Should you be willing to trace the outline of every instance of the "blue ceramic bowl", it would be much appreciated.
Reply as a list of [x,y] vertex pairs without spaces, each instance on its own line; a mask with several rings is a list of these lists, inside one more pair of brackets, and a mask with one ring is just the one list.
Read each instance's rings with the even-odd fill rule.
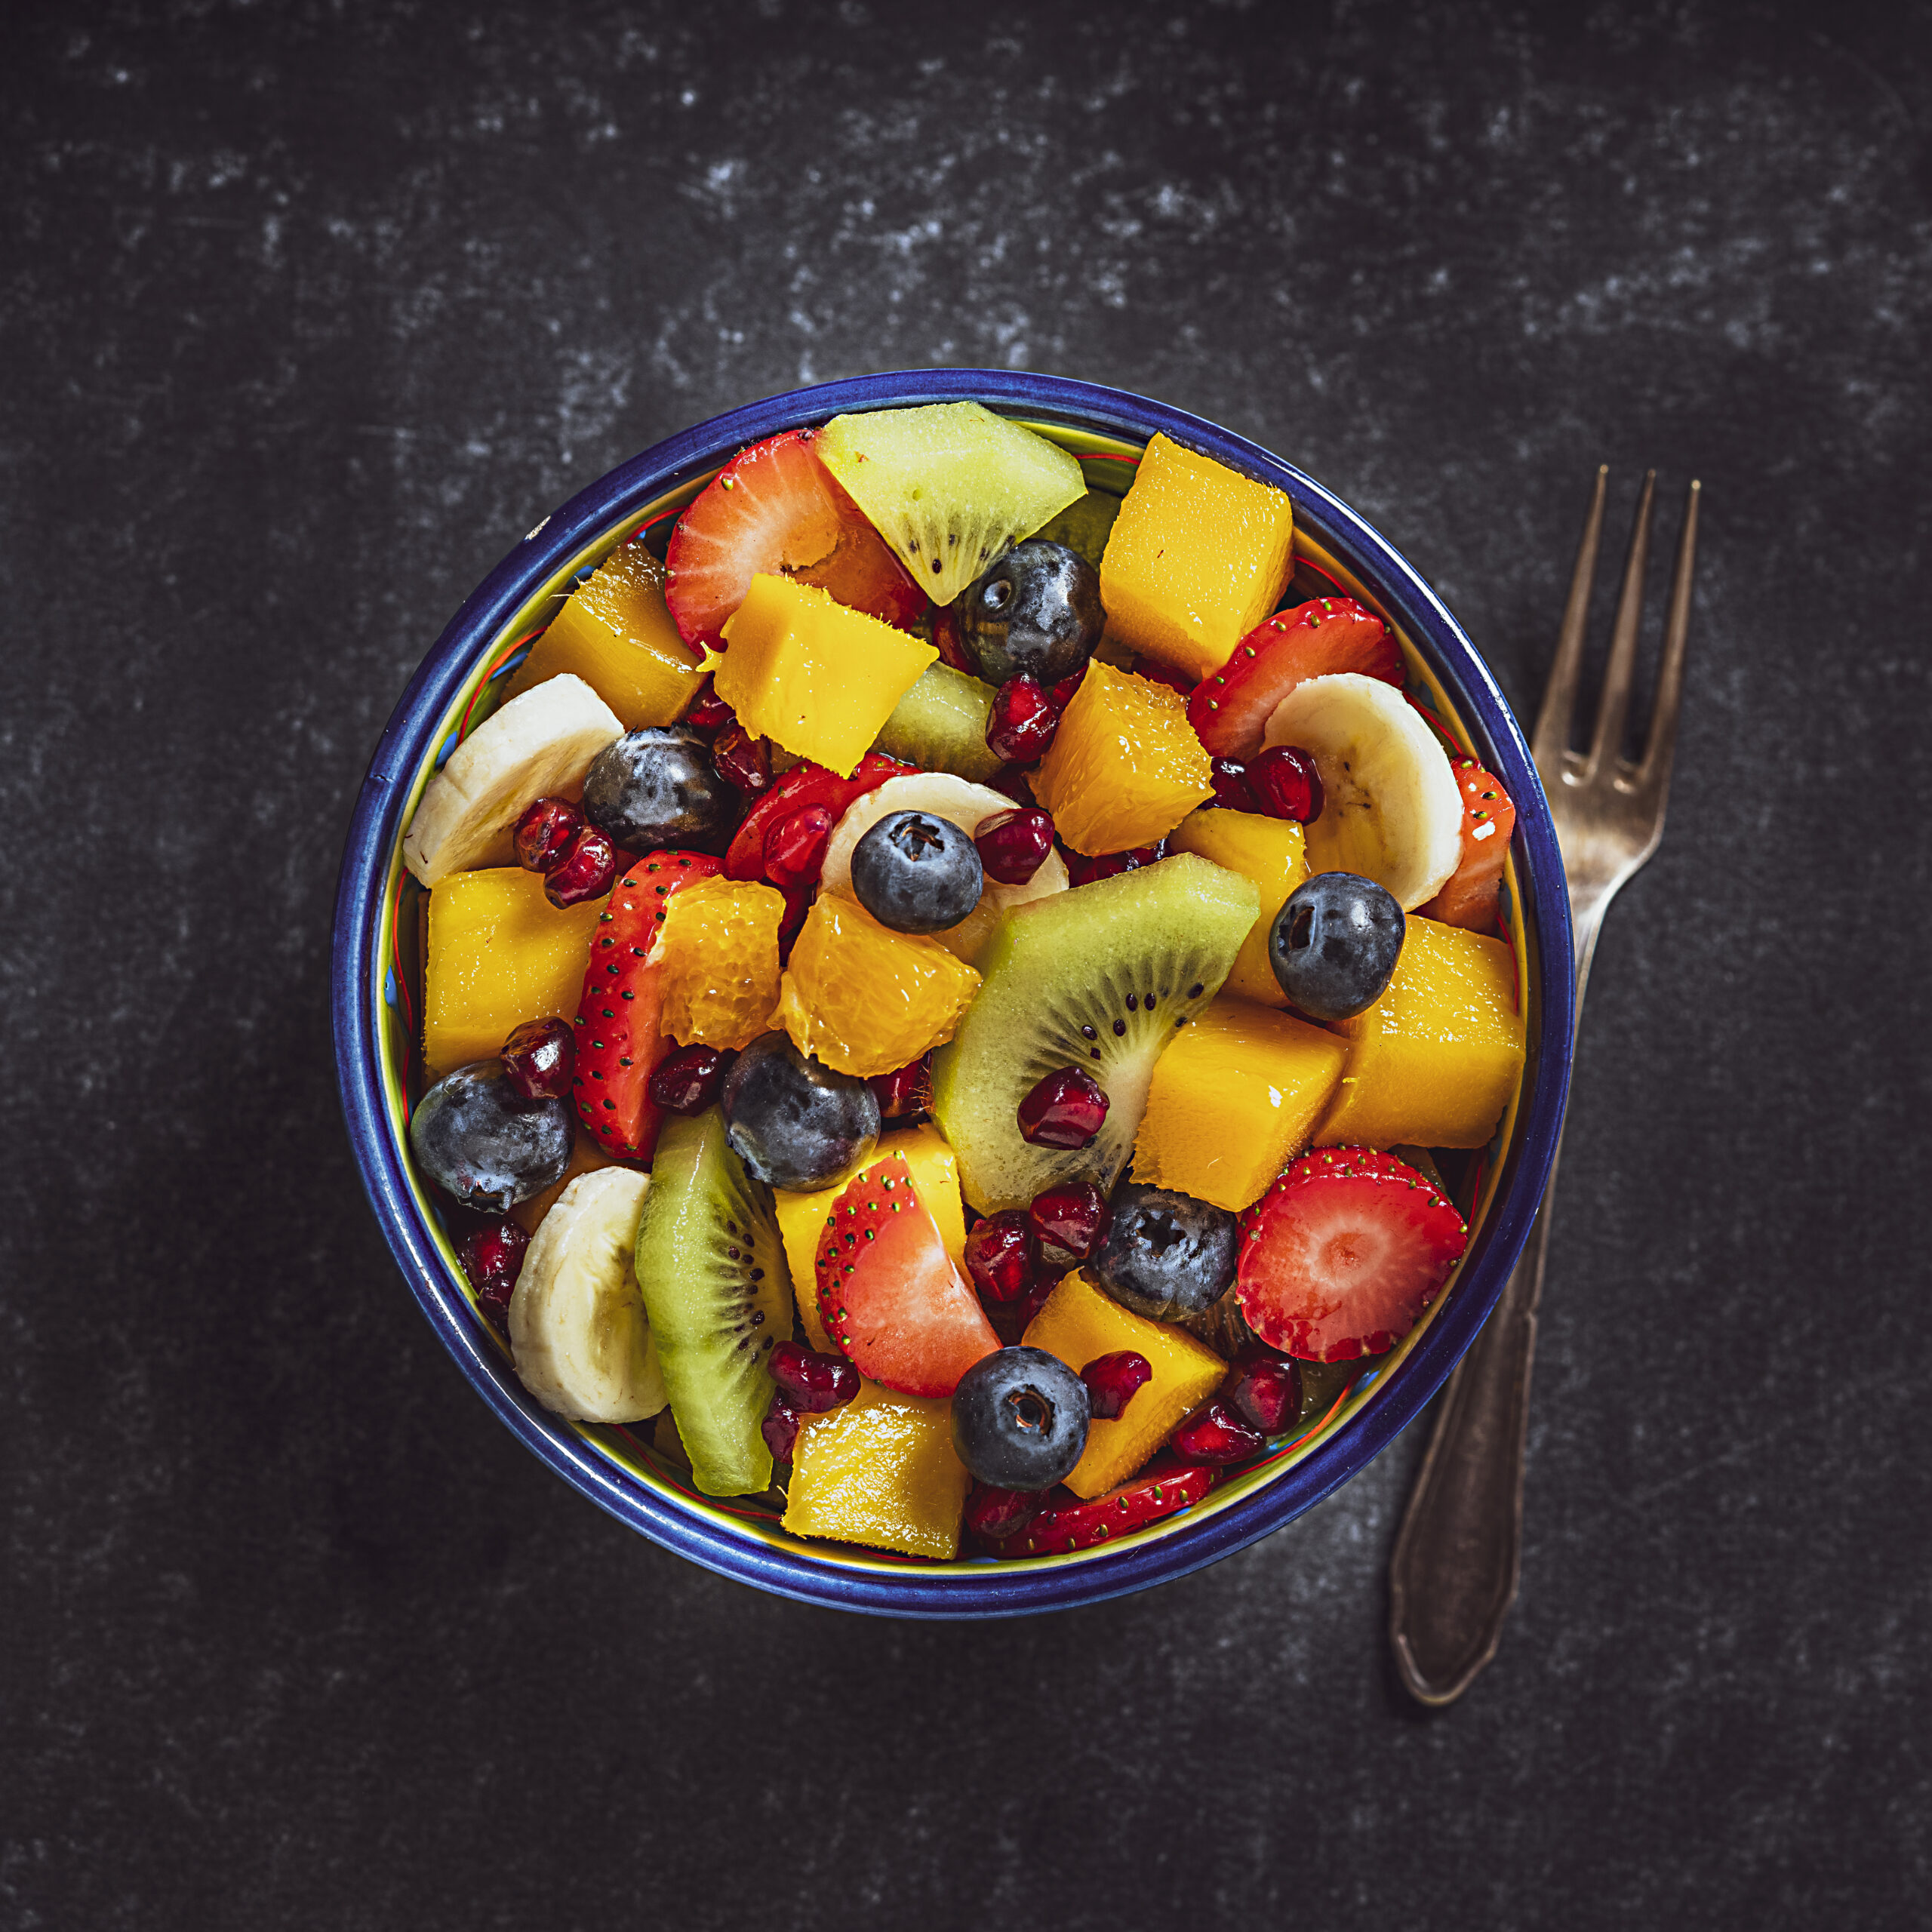
[[[672,438],[602,478],[540,524],[466,601],[411,680],[383,734],[353,814],[339,888],[333,950],[333,1016],[339,1081],[351,1141],[371,1202],[398,1264],[435,1332],[484,1400],[536,1454],[610,1512],[666,1547],[724,1575],[801,1601],[877,1614],[935,1617],[1011,1616],[1096,1601],[1189,1573],[1250,1544],[1297,1516],[1361,1468],[1415,1417],[1466,1350],[1500,1293],[1528,1233],[1555,1147],[1568,1080],[1573,1004],[1571,934],[1564,873],[1548,810],[1519,728],[1469,640],[1415,570],[1362,518],[1295,468],[1221,427],[1133,395],[1072,380],[966,368],[880,375],[796,391],[731,412]],[[448,1235],[407,1155],[406,1126],[420,998],[419,891],[400,868],[400,840],[423,786],[440,760],[488,711],[521,651],[583,571],[637,528],[671,516],[745,445],[839,413],[971,398],[1053,436],[1081,457],[1097,486],[1124,489],[1132,459],[1157,430],[1292,496],[1300,561],[1382,613],[1404,645],[1415,696],[1450,738],[1499,774],[1519,810],[1503,898],[1527,1014],[1527,1058],[1521,1087],[1475,1179],[1471,1244],[1454,1281],[1402,1346],[1355,1384],[1315,1429],[1237,1473],[1195,1507],[1112,1545],[1055,1558],[934,1564],[789,1536],[762,1502],[698,1497],[681,1469],[629,1430],[562,1423],[527,1397],[500,1342],[476,1316]]]

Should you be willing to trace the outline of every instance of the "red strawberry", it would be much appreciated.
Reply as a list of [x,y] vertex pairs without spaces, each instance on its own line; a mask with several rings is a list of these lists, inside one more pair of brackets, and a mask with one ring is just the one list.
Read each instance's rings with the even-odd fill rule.
[[1266,619],[1238,644],[1225,666],[1196,687],[1189,703],[1189,718],[1204,746],[1214,757],[1244,761],[1261,751],[1267,721],[1278,703],[1300,682],[1318,675],[1348,672],[1367,675],[1400,687],[1407,675],[1399,647],[1379,619],[1351,598],[1319,598]]
[[840,1194],[820,1235],[815,1260],[819,1308],[827,1333],[865,1377],[888,1388],[917,1396],[950,1396],[968,1368],[1001,1346],[977,1299],[947,1251],[937,1223],[920,1201],[903,1157],[895,1154],[866,1169]]
[[823,589],[839,602],[900,626],[910,625],[927,607],[928,599],[884,542],[811,448],[812,431],[788,432],[740,452],[687,508],[671,534],[666,557],[666,601],[685,641],[695,648],[719,645],[722,626],[742,603],[755,574],[792,575]]
[[1190,1506],[1207,1496],[1221,1472],[1214,1467],[1185,1465],[1164,1451],[1131,1482],[1091,1501],[1047,1505],[1026,1528],[993,1548],[1000,1554],[1018,1555],[1059,1553],[1092,1547]]
[[1515,809],[1499,781],[1471,758],[1453,761],[1466,802],[1461,860],[1457,869],[1435,898],[1420,909],[1423,915],[1476,931],[1492,932],[1497,928],[1498,888],[1515,819]]
[[648,1160],[654,1151],[663,1113],[648,1091],[652,1072],[676,1044],[660,1030],[661,967],[647,964],[670,899],[682,888],[720,872],[717,858],[694,853],[660,851],[626,871],[614,888],[593,939],[577,1020],[574,1095],[582,1122],[606,1151],[623,1159]]
[[[773,828],[808,805],[823,805],[829,811],[834,826],[849,804],[892,778],[908,774],[916,768],[878,752],[868,752],[848,780],[809,761],[795,766],[761,796],[740,825],[723,861],[725,875],[735,880],[754,881],[766,878],[765,842]],[[783,883],[781,890],[811,882],[795,878]]]
[[1392,1155],[1361,1147],[1315,1149],[1297,1160],[1241,1217],[1237,1292],[1241,1312],[1261,1341],[1283,1353],[1305,1359],[1331,1362],[1383,1352],[1407,1334],[1437,1294],[1467,1244],[1466,1229],[1457,1211],[1431,1182]]

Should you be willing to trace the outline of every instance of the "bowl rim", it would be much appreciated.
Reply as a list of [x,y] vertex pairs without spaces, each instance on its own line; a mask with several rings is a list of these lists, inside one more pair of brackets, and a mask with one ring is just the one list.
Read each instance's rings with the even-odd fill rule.
[[[1127,390],[1032,371],[949,368],[883,373],[791,389],[706,420],[650,448],[588,485],[537,525],[467,598],[411,678],[382,733],[352,815],[338,884],[331,949],[331,1011],[338,1087],[358,1175],[392,1255],[435,1333],[479,1395],[529,1449],[589,1499],[659,1544],[716,1573],[801,1601],[871,1614],[945,1619],[1025,1615],[1099,1601],[1185,1575],[1255,1543],[1312,1506],[1374,1460],[1421,1411],[1471,1344],[1521,1257],[1554,1158],[1571,1076],[1574,1001],[1571,928],[1564,868],[1549,809],[1521,728],[1472,642],[1418,571],[1364,518],[1314,480],[1259,445],[1202,418]],[[1197,1524],[1081,1564],[1018,1571],[969,1566],[878,1575],[741,1540],[626,1482],[617,1469],[574,1435],[537,1420],[509,1386],[514,1371],[486,1349],[467,1305],[443,1286],[441,1262],[386,1130],[370,988],[388,867],[416,772],[451,698],[491,638],[549,574],[633,508],[755,441],[841,413],[961,400],[1140,441],[1157,432],[1288,492],[1297,518],[1363,579],[1424,655],[1518,810],[1514,839],[1527,949],[1525,1082],[1503,1181],[1454,1291],[1375,1401],[1252,1494]]]

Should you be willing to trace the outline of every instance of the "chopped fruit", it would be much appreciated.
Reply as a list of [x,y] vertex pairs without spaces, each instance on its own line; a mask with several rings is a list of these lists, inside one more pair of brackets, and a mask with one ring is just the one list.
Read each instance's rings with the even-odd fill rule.
[[776,1395],[761,1425],[761,1434],[774,1463],[789,1463],[792,1458],[802,1417],[780,1395]]
[[1042,539],[1065,544],[1083,556],[1097,571],[1109,531],[1119,510],[1121,497],[1111,489],[1091,489],[1040,528],[1036,534]]
[[976,657],[980,675],[996,686],[1023,672],[1049,687],[1083,669],[1101,637],[1106,623],[1095,567],[1066,545],[1035,538],[1014,546],[961,595],[954,607],[962,636]]
[[1230,1377],[1221,1395],[1229,1411],[1266,1438],[1283,1433],[1297,1422],[1301,1411],[1303,1383],[1300,1364],[1257,1343],[1244,1350],[1231,1366]]
[[1211,781],[1214,791],[1214,804],[1220,808],[1249,814],[1258,813],[1259,804],[1247,780],[1245,765],[1217,756],[1211,760]]
[[1060,717],[1057,707],[1032,676],[1020,673],[999,688],[989,709],[986,731],[986,746],[995,758],[1004,761],[1027,763],[1044,756],[1054,743]]
[[1149,443],[1112,528],[1100,569],[1102,598],[1108,614],[1109,638],[1198,679],[1217,669],[1279,599],[1293,571],[1293,505],[1285,492],[1247,478],[1156,433]]
[[1333,1024],[1361,1014],[1382,996],[1401,952],[1406,921],[1403,910],[1394,897],[1375,881],[1345,872],[1318,873],[1292,893],[1270,926],[1269,960],[1279,986],[1292,1004],[1314,1020]]
[[804,806],[776,822],[765,835],[763,851],[764,876],[783,891],[816,880],[835,820],[833,813],[822,804]]
[[526,1023],[514,1029],[504,1043],[501,1055],[510,1084],[524,1100],[568,1097],[574,1071],[574,1037],[568,1022],[553,1017]]
[[1047,1075],[1020,1100],[1017,1112],[1019,1133],[1029,1145],[1058,1149],[1081,1149],[1090,1146],[1103,1127],[1109,1106],[1109,1096],[1090,1074],[1080,1068],[1063,1067]]
[[517,863],[525,869],[546,874],[561,864],[586,823],[577,805],[561,798],[541,798],[533,802],[517,823],[512,834]]
[[571,1158],[571,1135],[568,1107],[559,1100],[525,1100],[511,1084],[501,1060],[493,1058],[459,1068],[435,1083],[417,1103],[408,1128],[411,1149],[422,1172],[460,1206],[497,1217],[561,1179]]
[[989,723],[996,695],[994,688],[971,674],[971,664],[955,665],[945,656],[944,631],[936,622],[933,641],[942,651],[941,660],[929,666],[897,704],[875,740],[877,749],[930,771],[948,772],[978,783],[992,783],[1003,768],[1004,760],[988,746]]
[[507,1343],[509,1337],[509,1309],[515,1287],[515,1278],[501,1275],[490,1278],[476,1288],[475,1302],[475,1310],[500,1337]]
[[1258,1453],[1265,1444],[1262,1435],[1233,1414],[1220,1401],[1207,1405],[1184,1421],[1171,1439],[1174,1453],[1183,1461],[1226,1466]]
[[479,1223],[463,1238],[457,1247],[458,1258],[467,1278],[480,1292],[490,1281],[503,1277],[513,1284],[530,1243],[530,1234],[513,1220],[491,1218]]
[[1169,841],[1172,850],[1194,853],[1253,880],[1259,894],[1260,912],[1226,981],[1225,991],[1248,1001],[1278,1008],[1287,1003],[1269,961],[1269,938],[1275,916],[1291,894],[1308,878],[1305,835],[1301,826],[1283,819],[1224,807],[1194,811],[1176,829]]
[[1069,881],[1075,885],[1087,884],[1156,863],[1168,854],[1168,843],[1164,840],[1154,845],[1090,857],[1074,854],[1066,861]]
[[748,448],[726,466],[685,512],[672,533],[667,556],[666,601],[681,635],[691,646],[716,646],[728,620],[743,605],[755,576],[774,573],[816,586],[844,605],[894,625],[910,623],[924,607],[925,595],[894,560],[886,545],[814,454],[812,432],[794,430]]
[[949,819],[915,810],[893,811],[876,823],[858,840],[851,853],[850,876],[852,892],[868,914],[891,930],[903,933],[934,934],[958,925],[977,907],[984,885],[983,866],[968,831]]
[[688,725],[635,730],[608,744],[590,766],[583,785],[583,808],[586,817],[619,847],[632,854],[673,848],[718,854],[725,850],[743,806],[740,792],[715,772],[705,736]]
[[513,1028],[533,1017],[574,1014],[592,934],[599,930],[600,909],[594,903],[560,910],[549,904],[540,876],[514,866],[454,873],[438,881],[429,894],[423,1048],[426,1069],[432,1078],[463,1063],[494,1055]]
[[1455,1208],[1426,1178],[1392,1155],[1351,1146],[1312,1152],[1297,1161],[1244,1219],[1238,1292],[1243,1313],[1261,1340],[1284,1353],[1319,1362],[1383,1352],[1402,1338],[1437,1295],[1466,1244],[1466,1229]]
[[1204,746],[1218,758],[1247,761],[1262,752],[1268,724],[1277,706],[1300,684],[1313,677],[1346,672],[1372,677],[1399,688],[1407,675],[1401,650],[1380,620],[1350,598],[1319,598],[1268,618],[1243,638],[1226,664],[1205,678],[1189,700],[1189,718]]
[[729,648],[715,676],[717,694],[734,708],[743,730],[770,738],[801,758],[812,760],[847,777],[851,776],[900,700],[937,656],[933,647],[872,617],[839,605],[823,592],[788,578],[762,574],[753,579],[743,604],[724,626]]
[[1014,808],[983,820],[974,829],[974,840],[986,875],[997,883],[1019,886],[1031,881],[1053,848],[1054,828],[1051,816],[1038,809]]
[[1138,1478],[1093,1500],[1074,1505],[1048,1505],[1003,1546],[1002,1553],[1028,1556],[1065,1553],[1096,1546],[1183,1510],[1204,1499],[1218,1481],[1218,1469],[1204,1465],[1186,1466],[1165,1457],[1161,1464],[1151,1466]]
[[894,1120],[922,1114],[931,1110],[931,1058],[928,1054],[888,1073],[869,1076],[869,1081],[877,1098],[882,1120]]
[[586,826],[579,832],[559,860],[544,873],[544,891],[550,903],[560,909],[601,898],[609,893],[619,868],[619,854],[610,838],[597,828]]
[[1349,1143],[1384,1147],[1404,1142],[1429,1147],[1479,1147],[1487,1144],[1519,1082],[1524,1057],[1524,1026],[1518,1001],[1515,957],[1503,942],[1411,914],[1396,967],[1381,998],[1360,1016],[1338,1023],[1335,1029],[1349,1044],[1348,1060],[1336,1099],[1314,1135],[1318,1146]]
[[852,1401],[860,1392],[860,1379],[852,1364],[841,1355],[813,1352],[789,1340],[777,1343],[766,1364],[786,1403],[800,1414],[823,1413]]
[[507,699],[562,672],[576,675],[603,696],[625,731],[673,723],[691,708],[706,681],[666,607],[663,565],[641,543],[632,541],[618,545],[601,566],[573,592],[506,688]]
[[980,975],[934,938],[888,931],[851,900],[827,893],[815,903],[792,949],[772,1023],[786,1028],[800,1051],[840,1072],[865,1077],[892,1071],[951,1038],[980,985]]
[[1131,1351],[1149,1363],[1152,1376],[1119,1419],[1091,1423],[1086,1451],[1065,1482],[1078,1497],[1093,1498],[1126,1481],[1154,1454],[1180,1420],[1213,1395],[1226,1374],[1223,1359],[1183,1329],[1134,1315],[1077,1273],[1066,1275],[1056,1286],[1024,1333],[1026,1343],[1056,1355],[1075,1371],[1103,1355]]
[[698,729],[715,733],[736,722],[735,714],[729,706],[717,697],[709,674],[706,674],[700,694],[685,713],[683,721]]
[[[725,856],[725,875],[735,879],[768,878],[783,887],[786,884],[767,871],[767,842],[776,828],[808,807],[823,807],[835,823],[854,801],[894,778],[909,775],[912,768],[894,758],[869,752],[850,777],[844,777],[809,761],[794,767],[755,803],[734,835]],[[806,882],[802,877],[792,884]]]
[[1105,1232],[1110,1217],[1106,1199],[1091,1182],[1063,1183],[1036,1196],[1027,1213],[1030,1230],[1046,1263],[1063,1270],[1085,1261]]
[[848,1179],[871,1156],[879,1134],[880,1118],[875,1099],[866,1081],[832,1069],[802,1054],[784,1034],[774,1032],[763,1034],[735,1060],[721,1088],[720,1101],[734,1148],[756,1178],[775,1188],[811,1191]]
[[1238,1212],[1258,1198],[1291,1158],[1303,1149],[1337,1090],[1349,1052],[1343,1043],[1320,1027],[1223,994],[1180,1035],[1156,1065],[1134,1151],[1133,1177]]
[[1029,1527],[1044,1506],[1044,1499],[1041,1492],[1009,1489],[976,1484],[968,1497],[964,1512],[964,1527],[971,1534],[986,1542],[998,1543]]
[[819,435],[817,452],[936,604],[949,605],[989,564],[1085,493],[1085,480],[1078,461],[1060,447],[970,401],[837,417]]
[[820,1314],[826,1333],[868,1379],[906,1394],[949,1397],[971,1364],[997,1350],[999,1343],[949,1251],[934,1217],[921,1203],[906,1161],[896,1155],[869,1167],[841,1193],[820,1232],[815,1260]]
[[968,1234],[963,1258],[969,1273],[983,1300],[1000,1305],[1014,1301],[1033,1284],[1035,1252],[1029,1215],[1020,1210],[1009,1210],[979,1219]]
[[1321,813],[1324,796],[1320,776],[1314,760],[1306,752],[1291,745],[1274,745],[1261,752],[1245,767],[1245,778],[1262,811],[1274,817],[1306,825]]
[[682,890],[718,874],[718,860],[703,854],[660,852],[629,869],[620,878],[596,925],[577,1011],[577,1065],[574,1082],[579,1117],[607,1151],[623,1159],[648,1160],[656,1143],[661,1115],[648,1093],[651,1075],[674,1043],[660,1031],[663,970],[650,958],[669,906]]
[[772,781],[770,741],[747,734],[742,725],[734,721],[720,731],[713,743],[711,760],[717,774],[748,798],[755,797],[768,788]]
[[659,933],[651,957],[662,970],[661,1029],[682,1044],[700,1044],[722,1050],[740,1050],[766,1031],[779,992],[778,932],[785,910],[783,895],[771,886],[720,878],[703,879],[678,895]]
[[1516,810],[1500,781],[1472,758],[1454,759],[1454,769],[1465,804],[1461,859],[1457,869],[1438,894],[1421,909],[1428,918],[1478,932],[1494,932],[1497,923],[1499,886],[1515,823]]
[[807,1418],[798,1433],[783,1527],[794,1534],[864,1544],[918,1557],[948,1561],[958,1555],[959,1532],[970,1478],[952,1447],[949,1404],[943,1400],[921,1400],[867,1383],[852,1402],[824,1415]]
[[666,1112],[687,1116],[694,1115],[716,1102],[728,1056],[719,1050],[702,1043],[681,1047],[666,1056],[651,1075],[648,1091],[652,1103]]
[[1053,816],[1062,841],[1089,857],[1151,842],[1171,832],[1195,806],[1213,795],[1211,761],[1189,724],[1182,699],[1169,688],[1094,661],[1060,718],[1053,746],[1034,778],[1035,794]]
[[1174,1190],[1150,1187],[1129,1180],[1115,1189],[1106,1232],[1084,1270],[1090,1281],[1133,1312],[1155,1321],[1179,1322],[1202,1313],[1222,1297],[1234,1281],[1238,1235],[1234,1215],[1214,1205]]
[[562,1176],[550,1186],[512,1208],[510,1217],[528,1233],[534,1234],[549,1210],[571,1183],[583,1173],[595,1172],[616,1164],[589,1134],[580,1133],[574,1137],[571,1159]]
[[1098,1420],[1118,1420],[1138,1392],[1152,1379],[1152,1367],[1144,1355],[1133,1349],[1111,1352],[1087,1364],[1080,1377],[1089,1391],[1091,1416]]
[[1017,1346],[1002,1348],[977,1361],[963,1374],[952,1401],[955,1447],[970,1472],[981,1482],[1011,1489],[1045,1491],[1069,1475],[1082,1456],[1088,1431],[1091,1399],[1085,1383],[1062,1361],[1041,1349]]

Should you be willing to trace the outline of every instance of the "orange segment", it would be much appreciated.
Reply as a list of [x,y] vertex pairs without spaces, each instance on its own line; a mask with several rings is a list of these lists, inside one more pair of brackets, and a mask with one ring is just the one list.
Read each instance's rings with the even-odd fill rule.
[[683,1044],[700,1042],[722,1049],[740,1050],[768,1029],[780,992],[779,931],[784,913],[783,895],[768,884],[737,881],[720,876],[706,879],[684,890],[672,901],[654,952],[654,962],[662,964],[662,1030]]

